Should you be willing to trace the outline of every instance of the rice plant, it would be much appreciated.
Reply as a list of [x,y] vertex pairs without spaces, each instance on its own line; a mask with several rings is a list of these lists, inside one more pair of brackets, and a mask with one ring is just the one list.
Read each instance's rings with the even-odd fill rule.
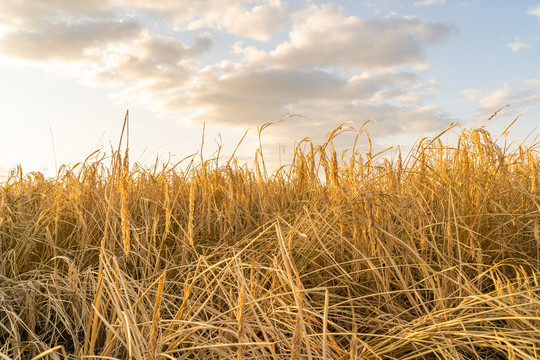
[[[297,144],[292,162],[268,175],[261,151],[257,153],[253,167],[239,163],[233,158],[222,164],[218,159],[194,161],[183,167],[146,168],[129,163],[127,146],[118,146],[107,165],[105,155],[97,152],[75,167],[63,167],[54,179],[16,169],[0,188],[0,359],[12,359],[504,359],[537,359],[540,345],[540,215],[538,143],[500,145],[483,129],[462,129],[455,124],[436,137],[423,139],[406,155],[381,156],[354,146],[340,155],[333,149],[332,140],[348,129],[342,125],[330,134],[324,144],[317,145],[306,139]],[[457,141],[443,143],[444,133],[455,133]],[[357,141],[371,144],[363,129],[359,131]]]

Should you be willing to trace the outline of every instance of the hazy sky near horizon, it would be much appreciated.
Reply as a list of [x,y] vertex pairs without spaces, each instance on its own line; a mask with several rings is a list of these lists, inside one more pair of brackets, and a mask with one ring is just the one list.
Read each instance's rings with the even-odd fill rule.
[[[318,142],[343,121],[358,129],[369,119],[376,120],[366,126],[376,146],[409,145],[422,136],[432,136],[455,121],[466,127],[482,126],[491,114],[506,104],[512,104],[487,124],[488,129],[499,132],[521,112],[527,109],[512,129],[512,135],[523,138],[540,123],[540,1],[469,0],[377,1],[253,0],[1,0],[0,9],[0,176],[19,163],[25,172],[40,171],[53,176],[56,165],[77,163],[99,148],[107,153],[117,143],[126,109],[130,111],[130,159],[149,165],[158,157],[176,162],[200,149],[203,122],[206,126],[206,157],[221,144],[229,155],[246,130],[250,130],[238,153],[240,160],[252,161],[257,143],[257,126],[280,119],[289,114],[298,115],[272,127],[263,136],[266,151],[277,153],[278,144],[289,145],[308,136]],[[336,146],[347,147],[351,139],[345,138]]]

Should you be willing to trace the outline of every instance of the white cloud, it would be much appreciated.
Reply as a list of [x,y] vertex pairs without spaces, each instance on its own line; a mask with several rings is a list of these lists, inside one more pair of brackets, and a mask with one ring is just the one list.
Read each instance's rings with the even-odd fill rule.
[[[413,134],[443,128],[449,118],[435,107],[425,107],[425,101],[438,86],[432,80],[425,84],[409,68],[422,69],[427,67],[426,50],[447,40],[454,31],[452,27],[414,17],[391,16],[367,19],[346,15],[337,4],[310,5],[290,16],[290,10],[281,0],[93,0],[79,4],[70,0],[53,0],[58,6],[47,7],[47,1],[38,0],[34,3],[6,0],[0,4],[0,14],[17,14],[6,26],[10,35],[0,38],[0,54],[43,63],[55,60],[76,68],[75,75],[87,82],[122,86],[117,94],[121,100],[129,99],[157,110],[180,113],[193,122],[203,122],[220,127],[246,127],[280,119],[288,112],[305,115],[312,120],[307,125],[295,122],[284,134],[287,142],[301,132],[313,137],[346,121],[363,122],[371,117],[379,123],[373,130],[374,135]],[[276,29],[286,26],[290,19],[292,27],[287,41],[273,45],[258,44],[244,47],[240,41],[232,48],[241,61],[224,60],[216,62],[214,55],[204,68],[198,63],[199,57],[212,49],[213,39],[206,32],[185,43],[186,30],[205,29],[219,37],[219,30],[260,41],[269,40]],[[166,35],[142,22],[150,16],[169,25]],[[32,12],[33,3],[41,11]]]
[[112,0],[91,0],[83,1],[61,0],[35,0],[30,3],[16,0],[3,0],[0,4],[0,9],[2,13],[11,15],[5,17],[17,21],[34,19],[55,16],[63,16],[80,15],[97,16],[106,15],[107,10],[111,8],[112,4]]
[[[504,120],[500,129],[495,132],[501,132],[509,123],[508,121],[514,120],[517,114],[526,110],[530,107],[540,103],[540,90],[536,90],[529,88],[515,89],[510,89],[505,83],[503,87],[485,90],[473,89],[461,90],[461,94],[478,105],[475,117],[478,122],[484,125],[486,121],[492,117],[499,109],[506,108],[506,105],[510,105],[510,113],[497,115],[497,119]],[[533,85],[540,84],[539,79],[532,79],[524,82],[527,85]],[[522,139],[529,134],[521,133]],[[533,123],[537,119],[530,118]]]
[[480,93],[480,90],[476,89],[463,89],[465,90],[461,90],[461,94],[465,96],[470,100],[471,100],[475,101],[478,97]]
[[508,46],[513,52],[517,52],[523,49],[531,48],[529,47],[531,46],[527,43],[517,41],[519,42],[513,42],[508,44]]
[[110,84],[116,85],[123,84],[128,86],[127,93],[134,92],[139,94],[139,99],[147,98],[149,104],[154,103],[154,108],[158,107],[163,101],[162,96],[166,93],[182,87],[185,82],[196,72],[196,65],[194,57],[208,50],[212,42],[211,37],[207,34],[201,34],[195,40],[191,49],[181,42],[171,37],[158,36],[141,38],[128,44],[109,50],[103,54],[102,61],[93,67],[91,71],[86,74],[86,80],[93,83]]
[[481,109],[492,111],[496,110],[502,106],[506,105],[511,101],[510,96],[510,92],[506,87],[501,89],[491,89],[486,91],[482,91],[478,89],[465,89],[460,92],[469,99],[478,103]]
[[376,118],[379,123],[373,133],[380,135],[387,135],[391,133],[412,134],[416,132],[439,128],[448,119],[436,109],[425,110],[423,103],[425,91],[434,84],[421,84],[414,73],[387,71],[365,73],[351,76],[319,70],[281,69],[262,70],[238,63],[224,62],[217,65],[208,67],[200,71],[186,87],[186,91],[168,95],[167,109],[171,110],[186,111],[190,112],[189,119],[194,122],[230,127],[248,127],[280,119],[288,113],[300,114],[310,119],[308,130],[300,127],[287,133],[290,138],[275,140],[290,142],[293,134],[298,133],[314,136],[324,128],[330,128],[345,121],[362,122],[370,118]]
[[53,60],[62,61],[81,61],[87,54],[105,50],[118,44],[136,40],[142,36],[143,31],[150,32],[142,24],[141,12],[146,12],[163,20],[171,18],[179,28],[192,30],[204,27],[219,29],[250,38],[268,41],[272,32],[286,25],[289,11],[288,7],[279,0],[256,1],[250,0],[208,0],[204,1],[180,0],[151,1],[147,0],[93,0],[83,1],[59,0],[23,2],[16,0],[5,0],[0,2],[0,55],[9,56],[40,62]]
[[524,81],[525,84],[528,85],[540,85],[540,78],[535,78],[533,79],[529,79]]
[[62,22],[43,22],[32,28],[20,27],[9,30],[0,40],[0,54],[32,61],[46,62],[51,60],[66,61],[73,61],[82,60],[85,56],[85,51],[98,48],[103,49],[116,44],[128,41],[141,35],[143,30],[142,26],[133,21],[113,20],[91,20],[74,23]]
[[261,41],[268,41],[273,32],[286,26],[289,13],[289,8],[279,0],[271,1],[253,6],[254,7],[248,7],[245,0],[232,0],[227,1],[219,0],[212,0],[207,3],[204,11],[202,11],[200,16],[190,22],[188,26],[189,29],[197,29],[209,27],[225,30],[230,33]]
[[0,41],[0,55],[38,62],[61,61],[72,61],[89,60],[86,55],[99,49],[101,51],[141,36],[145,28],[133,18],[124,18],[114,15],[112,0],[96,0],[82,1],[60,0],[39,0],[28,2],[13,0],[5,0],[0,2],[0,14],[6,15],[0,19],[3,29]]
[[540,5],[537,6],[528,10],[527,13],[528,14],[536,16],[540,19]]
[[233,34],[261,41],[268,41],[274,31],[284,28],[287,24],[290,11],[288,5],[280,0],[164,0],[160,1],[150,0],[119,0],[118,3],[126,7],[134,7],[143,11],[156,13],[169,18],[177,30],[195,30],[209,28],[221,30]]
[[423,7],[435,5],[444,5],[446,2],[446,0],[425,0],[423,1],[415,1],[413,4],[414,7]]
[[471,3],[471,2],[462,1],[462,2],[457,3],[455,6],[456,9],[461,10],[461,11],[466,10],[470,7]]
[[365,20],[354,16],[343,16],[343,10],[336,4],[325,4],[320,7],[312,6],[307,10],[295,14],[293,28],[289,35],[289,40],[278,45],[271,52],[265,52],[248,47],[243,49],[237,46],[237,52],[242,53],[245,61],[264,67],[271,67],[283,69],[294,69],[310,67],[322,68],[332,66],[338,66],[356,70],[385,68],[389,67],[412,66],[418,68],[424,68],[428,65],[425,56],[425,47],[441,43],[448,39],[454,30],[450,27],[436,23],[426,22],[416,17],[401,17],[393,16],[382,19]]
[[[212,38],[208,33],[202,33],[194,38],[190,47],[170,36],[162,36],[152,32],[134,17],[130,16],[123,20],[120,15],[124,12],[117,6],[127,6],[129,1],[141,6],[145,2],[141,0],[120,1],[106,0],[94,0],[83,2],[74,2],[70,0],[53,0],[54,4],[44,1],[37,1],[30,3],[8,0],[0,3],[0,11],[6,11],[14,21],[6,25],[8,31],[0,39],[0,55],[46,64],[52,61],[65,64],[62,71],[81,78],[84,83],[123,85],[159,92],[165,89],[176,88],[196,71],[195,58],[209,51],[213,43]],[[163,9],[173,5],[173,2],[159,2],[158,9]]]

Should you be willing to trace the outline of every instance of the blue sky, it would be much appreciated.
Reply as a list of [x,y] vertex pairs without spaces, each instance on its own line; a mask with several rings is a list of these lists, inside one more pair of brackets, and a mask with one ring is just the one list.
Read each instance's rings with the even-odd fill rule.
[[[210,156],[220,142],[229,154],[247,129],[249,134],[237,153],[241,161],[251,161],[258,142],[256,127],[289,114],[301,114],[273,127],[262,137],[270,160],[277,157],[278,143],[286,147],[306,136],[320,142],[328,132],[344,121],[357,128],[370,118],[376,120],[367,127],[377,148],[400,144],[404,149],[420,137],[432,136],[453,122],[469,127],[485,125],[495,135],[527,108],[510,135],[520,139],[536,128],[540,120],[540,1],[393,1],[175,0],[37,0],[33,1],[3,0],[0,6],[0,177],[19,163],[25,172],[40,171],[53,176],[56,164],[75,164],[99,148],[108,153],[117,140],[126,108],[130,110],[130,159],[149,165],[158,157],[176,162],[200,149],[203,122],[206,126],[206,156]],[[486,125],[487,117],[506,104],[512,104]],[[336,140],[338,150],[351,145],[346,137]]]

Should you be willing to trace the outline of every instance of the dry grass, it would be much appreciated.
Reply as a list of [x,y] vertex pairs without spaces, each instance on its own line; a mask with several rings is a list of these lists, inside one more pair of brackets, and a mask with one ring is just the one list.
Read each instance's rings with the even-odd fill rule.
[[109,167],[95,155],[72,169],[64,168],[54,180],[16,170],[0,188],[0,359],[325,359],[536,359],[540,345],[540,214],[538,185],[540,162],[535,146],[498,147],[484,129],[450,130],[459,133],[456,144],[444,144],[438,137],[421,141],[403,161],[398,154],[390,161],[352,148],[341,157],[332,150],[332,139],[346,129],[340,126],[321,147],[305,141],[298,144],[292,164],[267,177],[261,151],[253,170],[238,165],[234,159],[222,165],[217,160],[193,162],[183,170],[129,168],[127,153],[121,158],[120,145]]

